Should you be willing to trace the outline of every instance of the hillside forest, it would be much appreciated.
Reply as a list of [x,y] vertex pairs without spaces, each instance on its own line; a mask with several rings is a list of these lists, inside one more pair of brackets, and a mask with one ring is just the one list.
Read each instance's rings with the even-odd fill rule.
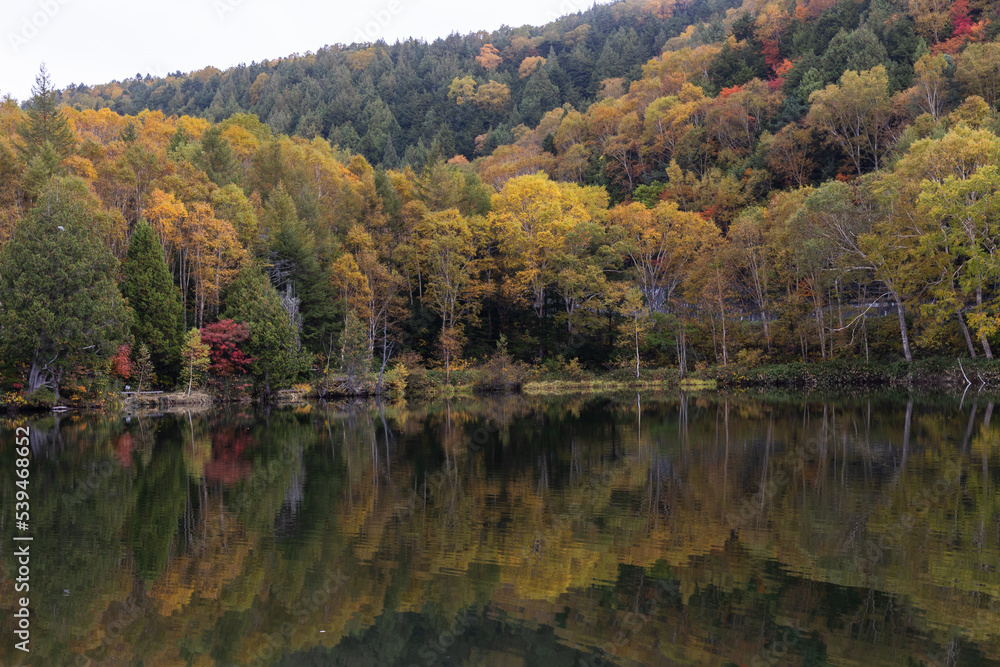
[[0,387],[8,404],[40,392],[52,398],[155,387],[265,395],[297,383],[330,381],[347,393],[378,391],[431,369],[444,383],[483,364],[528,364],[555,372],[585,369],[638,375],[657,368],[682,376],[700,369],[792,361],[906,362],[935,356],[992,358],[1000,323],[1000,144],[997,109],[1000,92],[1000,15],[987,0],[851,0],[623,1],[567,16],[543,27],[508,28],[425,42],[355,44],[239,67],[55,89],[43,65],[30,101],[0,103]]

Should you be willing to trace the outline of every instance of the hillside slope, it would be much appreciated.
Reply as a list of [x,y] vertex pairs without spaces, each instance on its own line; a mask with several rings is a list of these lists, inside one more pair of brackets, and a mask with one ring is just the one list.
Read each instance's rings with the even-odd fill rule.
[[[440,39],[430,43],[413,40],[389,45],[383,42],[347,46],[335,45],[307,54],[243,65],[222,72],[214,68],[160,78],[146,76],[100,85],[76,85],[64,90],[61,101],[80,110],[107,108],[124,115],[148,109],[221,121],[238,112],[254,113],[276,133],[323,137],[386,167],[422,163],[428,152],[449,157],[459,152],[472,159],[477,135],[488,134],[487,146],[510,141],[512,129],[523,122],[534,127],[544,112],[567,103],[583,109],[592,101],[604,78],[638,79],[643,62],[658,54],[664,43],[693,23],[711,22],[715,40],[722,37],[721,17],[733,0],[686,3],[622,1],[609,5],[598,5],[541,27],[508,28]],[[494,82],[494,97],[459,107],[448,95],[453,80],[472,77],[480,83]],[[527,76],[531,64],[543,57],[547,65]],[[489,43],[495,56],[477,59]]]

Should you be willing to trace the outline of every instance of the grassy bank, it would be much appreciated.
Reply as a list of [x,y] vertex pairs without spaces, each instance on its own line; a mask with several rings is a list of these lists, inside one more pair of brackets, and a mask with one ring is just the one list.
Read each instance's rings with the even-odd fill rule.
[[598,379],[578,381],[570,380],[557,380],[531,381],[524,384],[521,390],[523,394],[532,396],[545,395],[559,395],[585,393],[603,393],[636,390],[657,390],[676,389],[678,385],[674,382],[658,380],[634,379],[629,381]]
[[727,389],[757,387],[769,388],[824,389],[854,388],[861,389],[907,388],[912,389],[963,389],[970,385],[974,388],[988,387],[1000,387],[1000,361],[981,359],[972,360],[966,359],[933,358],[909,362],[865,363],[838,361],[765,365],[753,368],[734,366],[712,368],[699,374],[706,378],[715,380],[719,388]]

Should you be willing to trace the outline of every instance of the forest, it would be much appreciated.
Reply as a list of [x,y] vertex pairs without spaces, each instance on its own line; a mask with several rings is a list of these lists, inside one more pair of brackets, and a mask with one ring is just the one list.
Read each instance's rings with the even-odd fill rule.
[[983,0],[747,0],[743,3],[623,1],[566,17],[546,26],[484,32],[434,41],[340,46],[221,72],[212,70],[55,90],[43,66],[30,101],[0,104],[0,386],[5,404],[105,395],[119,388],[208,388],[220,395],[259,395],[306,382],[343,394],[471,378],[483,389],[516,386],[528,372],[686,375],[712,368],[751,368],[785,362],[905,363],[935,357],[992,358],[1000,323],[998,310],[1000,25],[997,6]]

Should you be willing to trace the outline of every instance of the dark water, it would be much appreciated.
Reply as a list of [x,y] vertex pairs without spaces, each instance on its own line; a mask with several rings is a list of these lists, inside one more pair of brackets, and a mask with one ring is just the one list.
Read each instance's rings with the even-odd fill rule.
[[[80,415],[0,420],[0,563],[0,665],[511,665],[938,665],[1000,664],[1000,497],[997,493],[1000,415],[984,397],[929,398],[879,395],[837,399],[643,395],[608,398],[493,398],[408,406],[371,404],[160,414],[126,419]],[[15,651],[14,472],[14,427],[31,426],[31,654]]]

